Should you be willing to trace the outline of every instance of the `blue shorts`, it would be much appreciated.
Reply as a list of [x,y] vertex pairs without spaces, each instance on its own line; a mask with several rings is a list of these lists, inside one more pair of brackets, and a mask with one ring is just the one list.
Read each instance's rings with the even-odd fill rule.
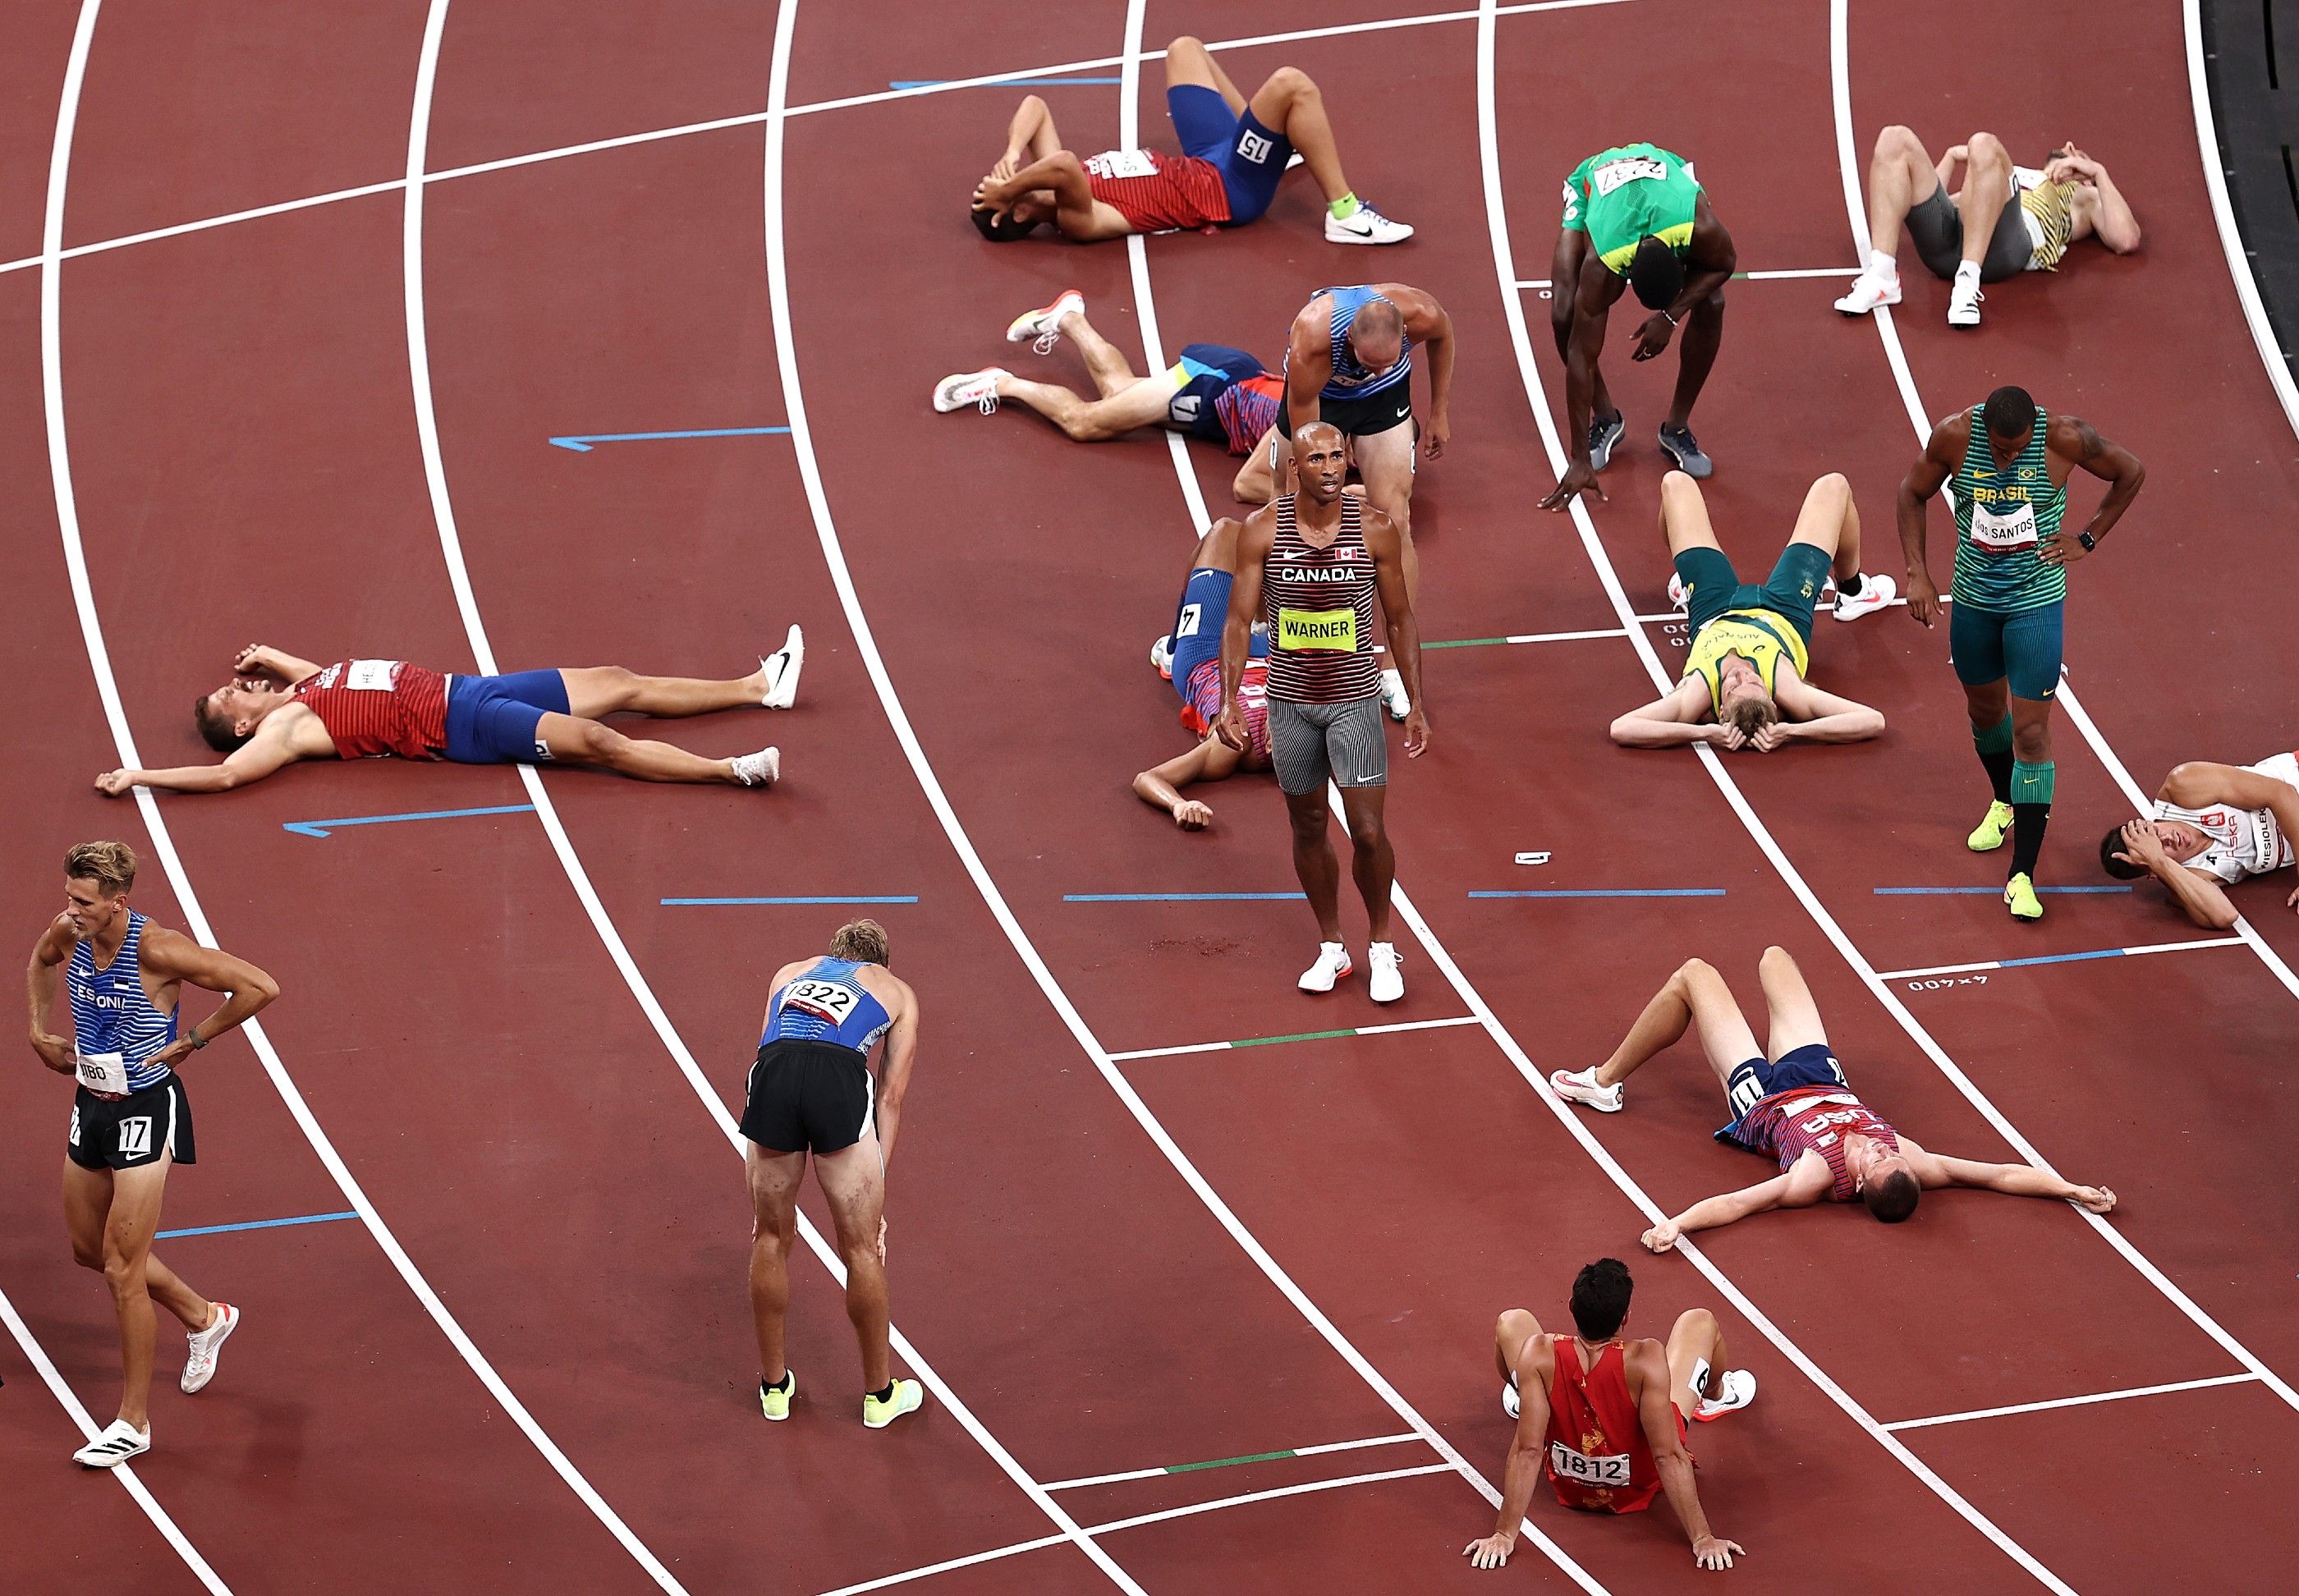
[[1995,612],[1959,601],[1951,604],[1950,657],[1959,680],[1975,687],[2007,678],[2012,696],[2039,702],[2052,698],[2060,679],[2063,644],[2064,600],[2013,613]]
[[451,675],[447,695],[445,757],[451,761],[477,764],[548,762],[552,756],[535,734],[544,713],[570,714],[569,702],[562,673],[555,669],[486,677]]
[[[1172,630],[1171,683],[1184,702],[1189,702],[1188,681],[1199,664],[1218,660],[1233,586],[1232,574],[1209,568],[1197,568],[1190,573]],[[1266,633],[1255,633],[1250,639],[1249,658],[1265,658],[1269,651]]]
[[1168,424],[1200,439],[1227,447],[1230,440],[1216,409],[1216,400],[1232,385],[1266,370],[1257,357],[1241,350],[1208,344],[1190,344],[1182,348],[1179,362],[1189,378],[1168,401]]
[[1167,87],[1168,115],[1185,154],[1208,162],[1220,173],[1231,209],[1230,227],[1257,220],[1267,209],[1294,151],[1286,137],[1261,125],[1249,111],[1233,113],[1219,92],[1204,85],[1184,84]]
[[1761,1056],[1747,1060],[1734,1069],[1726,1083],[1728,1106],[1735,1116],[1731,1124],[1714,1134],[1715,1141],[1747,1148],[1751,1146],[1739,1135],[1743,1118],[1760,1100],[1779,1093],[1806,1086],[1837,1090],[1848,1090],[1848,1083],[1840,1064],[1826,1043],[1812,1043],[1788,1051],[1778,1061],[1768,1061]]

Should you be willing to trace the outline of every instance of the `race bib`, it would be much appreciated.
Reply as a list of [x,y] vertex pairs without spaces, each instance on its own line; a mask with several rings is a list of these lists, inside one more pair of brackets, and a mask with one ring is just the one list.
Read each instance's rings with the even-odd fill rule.
[[1662,180],[1668,175],[1665,162],[1651,157],[1633,156],[1609,162],[1595,169],[1589,179],[1595,194],[1608,195],[1628,183],[1639,180]]
[[835,1026],[842,1025],[854,1013],[860,996],[855,990],[837,983],[802,978],[793,983],[786,992],[784,1005],[813,1015]]
[[1158,169],[1150,152],[1137,149],[1108,151],[1088,158],[1084,163],[1088,171],[1094,176],[1105,179],[1137,179],[1155,176]]
[[1356,611],[1354,607],[1316,611],[1280,608],[1275,646],[1287,652],[1311,651],[1356,652],[1358,646]]
[[402,661],[368,659],[350,661],[342,685],[351,690],[390,692],[394,686],[394,675]]
[[79,1083],[93,1091],[125,1095],[129,1090],[127,1069],[123,1054],[117,1052],[95,1053],[77,1053],[76,1076]]
[[1198,636],[1202,620],[1202,605],[1195,603],[1183,604],[1173,635],[1175,638]]
[[1599,1488],[1625,1488],[1631,1484],[1631,1459],[1627,1453],[1591,1456],[1572,1450],[1557,1441],[1549,1442],[1549,1464],[1554,1475],[1587,1486]]
[[2039,538],[2032,503],[2023,501],[1999,515],[1984,504],[1974,502],[1968,539],[1975,545],[1996,553],[2038,544]]

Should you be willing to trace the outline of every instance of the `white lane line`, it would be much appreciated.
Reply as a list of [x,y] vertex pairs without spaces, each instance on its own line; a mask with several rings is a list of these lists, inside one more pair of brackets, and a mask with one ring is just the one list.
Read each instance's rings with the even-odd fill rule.
[[[984,864],[946,794],[901,702],[862,606],[829,505],[812,436],[795,351],[783,228],[782,183],[786,120],[778,114],[768,122],[767,175],[767,262],[771,314],[788,421],[810,516],[859,656],[916,780],[978,894],[1046,999],[1111,1090],[1212,1216],[1280,1293],[1369,1386],[1490,1502],[1498,1503],[1498,1492],[1371,1364],[1290,1276],[1212,1187],[1131,1085],[1054,976]],[[798,0],[787,0],[778,18],[776,68],[770,79],[770,106],[785,104],[788,37]],[[1603,1589],[1575,1571],[1582,1588],[1596,1592]],[[1138,30],[1138,12],[1129,24]]]
[[[449,0],[436,0],[418,76],[415,109],[411,120],[403,267],[411,378],[427,486],[456,603],[476,660],[489,675],[498,669],[472,587],[447,486],[430,373],[422,262],[423,183],[414,179],[423,170],[439,42]],[[519,773],[563,870],[630,993],[696,1094],[739,1154],[739,1124],[726,1110],[644,978],[589,877],[535,769],[522,764]],[[889,1330],[893,1349],[1000,1467],[1072,1539],[1078,1532],[897,1326]],[[841,1287],[847,1274],[836,1253],[804,1213],[798,1216],[799,1233]],[[624,1542],[667,1589],[677,1589],[669,1574],[633,1536]]]
[[[1962,1071],[1882,983],[1813,898],[1810,908],[1905,1029],[1963,1095],[2012,1145],[2022,1159],[2040,1168],[2051,1168],[2036,1148]],[[2299,1410],[2299,1392],[2207,1313],[2102,1216],[2077,1208],[2075,1211],[2169,1301],[2242,1365],[2256,1373],[2288,1406]],[[1847,213],[1856,245],[1864,249],[1867,237],[1853,135],[1848,64],[1848,0],[1831,0],[1830,50],[1839,166]],[[2072,684],[2063,677],[2058,702],[2138,813],[2150,815],[2154,808],[2087,712]],[[1871,314],[1920,446],[1931,429],[1888,306]],[[2234,929],[2291,993],[2299,997],[2299,979],[2245,919],[2239,918]],[[1752,815],[1735,797],[1754,827],[1760,827]],[[1793,879],[1801,897],[1805,892],[1799,878]]]
[[[67,181],[79,82],[100,0],[86,0],[51,163],[44,236],[41,304],[42,373],[52,483],[70,583],[95,682],[123,768],[142,766],[108,651],[87,564],[69,452],[61,362],[61,245]],[[312,1149],[400,1276],[463,1360],[551,1466],[611,1531],[621,1526],[461,1326],[398,1242],[313,1115],[258,1019],[242,1027],[251,1047]],[[193,937],[206,947],[219,944],[150,788],[135,789],[137,806]]]
[[[1216,1467],[1245,1466],[1235,1459],[1216,1463],[1151,1467],[1047,1483],[1046,1489],[1054,1492],[1191,1473]],[[1249,1461],[1274,1461],[1422,1441],[1419,1434],[1409,1432],[1401,1434],[1287,1449],[1254,1456]]]
[[1881,980],[1968,973],[1980,971],[2088,961],[2105,958],[2145,955],[2243,944],[2240,937],[2192,939],[2156,944],[2136,945],[2096,952],[2044,956],[1879,972]]
[[[1492,0],[1486,0],[1479,30],[1477,88],[1481,153],[1489,225],[1499,295],[1529,407],[1540,430],[1553,470],[1562,476],[1566,459],[1531,346],[1522,295],[1514,291],[1515,277],[1499,161]],[[2062,1596],[2073,1596],[2071,1588],[1904,1445],[1780,1329],[1694,1244],[1681,1241],[1677,1246],[1815,1385],[1946,1504],[2038,1581]],[[1700,744],[1695,752],[1780,874],[1847,956],[1896,1012],[1904,1014],[1791,866],[1723,769],[1712,747]],[[1498,1039],[1545,1101],[1621,1186],[1655,1222],[1665,1217],[1559,1098],[1497,1019],[1491,1023]],[[1594,571],[1625,626],[1632,612],[1581,496],[1575,496],[1569,510]],[[1670,681],[1647,636],[1637,629],[1628,637],[1655,684],[1664,690]],[[1414,924],[1435,958],[1481,1011],[1484,1006],[1410,910],[1403,908]]]
[[2107,1402],[2158,1394],[2256,1382],[2260,1377],[2254,1373],[2245,1373],[2134,1388],[1893,1422],[1884,1427],[1896,1432],[1947,1425],[1992,1417]]
[[1474,1016],[1382,1024],[1327,1032],[1305,1033],[1296,1035],[1218,1042],[1112,1052],[1108,1055],[1114,1061],[1176,1056],[1282,1044],[1297,1041],[1323,1040],[1473,1025],[1481,1023]]

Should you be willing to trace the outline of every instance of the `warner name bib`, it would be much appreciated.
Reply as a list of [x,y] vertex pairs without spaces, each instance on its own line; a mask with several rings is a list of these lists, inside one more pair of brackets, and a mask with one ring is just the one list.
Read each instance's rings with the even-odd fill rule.
[[1280,608],[1275,646],[1288,652],[1312,651],[1357,652],[1357,612],[1353,607],[1315,611]]
[[1631,1460],[1629,1453],[1592,1456],[1572,1450],[1560,1442],[1550,1442],[1549,1462],[1552,1472],[1559,1477],[1593,1488],[1624,1488],[1631,1484]]
[[1972,544],[1996,553],[2036,545],[2039,541],[2034,506],[2024,500],[1999,514],[1982,503],[1973,503],[1968,539]]

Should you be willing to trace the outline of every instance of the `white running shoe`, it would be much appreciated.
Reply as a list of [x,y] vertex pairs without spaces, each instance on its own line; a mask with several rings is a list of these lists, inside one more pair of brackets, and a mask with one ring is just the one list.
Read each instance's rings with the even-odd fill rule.
[[1301,991],[1321,993],[1332,992],[1338,979],[1352,973],[1354,967],[1344,944],[1338,943],[1322,943],[1318,960],[1299,977],[1298,985]]
[[1171,680],[1172,641],[1171,636],[1162,636],[1154,641],[1150,653],[1150,661],[1163,679]]
[[228,1303],[214,1301],[215,1318],[205,1330],[189,1334],[187,1360],[179,1379],[179,1389],[186,1393],[198,1392],[213,1377],[220,1348],[240,1324],[242,1312]]
[[803,662],[804,648],[801,629],[797,624],[792,624],[783,648],[760,661],[768,679],[768,686],[761,701],[764,707],[772,710],[787,710],[793,707]]
[[985,414],[994,413],[1000,402],[996,390],[997,379],[1011,375],[1002,368],[991,367],[969,373],[955,374],[945,378],[937,384],[933,397],[934,407],[938,412],[948,413],[973,405]]
[[150,1450],[151,1432],[148,1427],[140,1433],[122,1420],[116,1420],[94,1440],[73,1453],[73,1460],[87,1468],[107,1468],[114,1467]]
[[1857,594],[1848,597],[1838,590],[1834,614],[1838,622],[1847,622],[1889,605],[1896,596],[1896,586],[1891,577],[1877,574],[1863,575],[1862,587]]
[[1606,1113],[1619,1112],[1623,1106],[1624,1086],[1619,1084],[1607,1087],[1596,1082],[1597,1066],[1577,1072],[1556,1071],[1549,1077],[1552,1089],[1564,1098]]
[[1985,296],[1975,279],[1959,278],[1955,284],[1946,314],[1949,326],[1960,328],[1977,328],[1981,319],[1979,306]]
[[1398,1001],[1404,995],[1405,988],[1400,970],[1400,958],[1391,943],[1375,942],[1369,944],[1369,992],[1374,1002],[1385,1004]]
[[740,784],[745,787],[764,788],[770,786],[780,777],[779,749],[770,746],[758,752],[737,757],[732,761],[734,772]]
[[1689,594],[1681,576],[1672,573],[1667,585],[1667,598],[1672,608],[1681,612],[1689,610]]
[[1403,721],[1410,711],[1411,702],[1398,669],[1383,669],[1380,674],[1380,694],[1386,711],[1393,720]]
[[1504,1384],[1501,1395],[1501,1406],[1506,1415],[1512,1419],[1519,1418],[1521,1412],[1521,1399],[1515,1384],[1512,1381]]
[[1855,281],[1847,293],[1834,302],[1834,309],[1848,316],[1867,315],[1881,306],[1896,305],[1901,302],[1902,289],[1896,272],[1888,278],[1881,277],[1872,271],[1864,270]]
[[1408,225],[1395,222],[1361,201],[1357,211],[1346,219],[1335,218],[1329,210],[1324,225],[1324,237],[1329,242],[1349,245],[1389,245],[1401,242],[1414,236],[1415,229]]
[[1756,1380],[1752,1371],[1729,1370],[1722,1373],[1717,1379],[1717,1394],[1699,1401],[1693,1417],[1699,1422],[1712,1422],[1725,1414],[1748,1406],[1756,1392]]
[[1031,339],[1033,353],[1042,355],[1051,353],[1060,340],[1059,322],[1072,312],[1083,315],[1085,307],[1082,294],[1076,289],[1066,289],[1051,303],[1017,317],[1009,325],[1006,333],[1007,341],[1018,343],[1026,338]]

